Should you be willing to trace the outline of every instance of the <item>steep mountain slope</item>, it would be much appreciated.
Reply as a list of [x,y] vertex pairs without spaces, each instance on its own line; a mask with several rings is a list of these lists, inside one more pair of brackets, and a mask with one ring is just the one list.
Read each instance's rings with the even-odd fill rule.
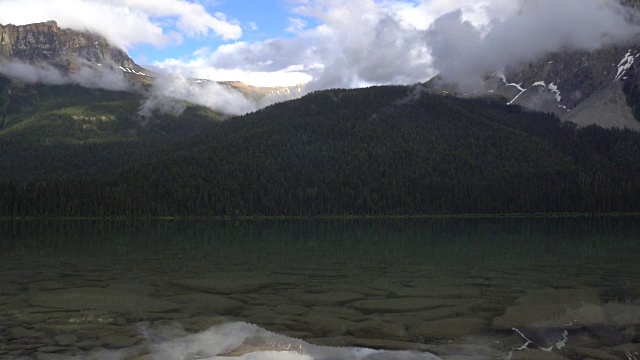
[[582,52],[574,51],[550,54],[540,61],[528,64],[521,68],[510,69],[503,77],[504,86],[500,93],[507,95],[512,103],[543,111],[552,111],[566,120],[581,125],[597,124],[606,127],[624,127],[640,131],[640,121],[633,116],[631,109],[633,103],[629,103],[623,90],[625,84],[640,84],[640,79],[637,75],[637,59],[640,55],[640,45],[629,44],[625,46],[615,46],[592,52]]
[[1,184],[0,195],[6,205],[0,212],[8,215],[119,216],[326,215],[361,215],[481,213],[589,212],[640,211],[640,165],[636,160],[640,155],[640,134],[628,131],[612,131],[592,126],[577,130],[546,114],[527,111],[489,99],[464,99],[426,94],[417,87],[377,87],[368,89],[323,91],[220,123],[215,129],[195,135],[178,151],[132,165],[114,174],[90,180],[54,180],[33,185]]
[[[583,126],[595,124],[608,128],[626,128],[640,131],[640,116],[634,116],[634,108],[640,107],[640,97],[629,94],[632,87],[640,85],[639,59],[640,55],[640,37],[621,44],[609,45],[593,51],[566,49],[548,54],[532,62],[512,64],[507,69],[495,69],[496,73],[488,74],[482,87],[471,93],[467,93],[438,77],[431,80],[428,85],[437,92],[443,91],[463,96],[500,96],[505,98],[508,104],[520,105],[534,110],[553,113],[567,121]],[[527,0],[522,2],[522,6],[519,17],[538,10],[538,0]],[[622,0],[621,4],[640,10],[640,0]],[[639,14],[628,14],[633,17]],[[639,22],[637,17],[632,21]]]
[[591,52],[583,51],[567,51],[548,54],[539,61],[517,66],[512,66],[504,71],[493,74],[487,77],[481,89],[470,93],[461,92],[456,85],[448,83],[440,77],[435,77],[427,83],[428,88],[437,93],[449,93],[464,97],[485,96],[503,97],[508,105],[520,105],[533,110],[553,113],[564,120],[583,126],[594,124],[607,128],[624,128],[640,130],[640,118],[633,115],[633,108],[640,106],[640,97],[629,96],[629,89],[640,84],[639,68],[637,60],[640,56],[640,45],[629,44],[625,46],[613,46]]

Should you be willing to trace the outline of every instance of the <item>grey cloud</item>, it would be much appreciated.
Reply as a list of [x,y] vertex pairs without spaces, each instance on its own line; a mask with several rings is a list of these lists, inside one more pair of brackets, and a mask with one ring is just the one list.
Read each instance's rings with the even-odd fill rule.
[[426,80],[431,75],[431,69],[427,60],[423,31],[412,28],[403,27],[398,19],[391,13],[381,12],[376,21],[353,25],[353,27],[362,27],[361,31],[352,31],[352,25],[349,21],[330,24],[335,34],[332,38],[324,39],[323,46],[319,51],[323,56],[324,69],[315,74],[314,80],[306,87],[310,90],[333,88],[355,87],[370,84],[413,83]]
[[19,61],[11,60],[9,61],[0,61],[0,74],[1,74],[11,79],[30,84],[41,83],[51,85],[78,85],[89,88],[98,88],[115,91],[131,90],[131,85],[120,71],[114,69],[108,66],[104,66],[99,68],[92,68],[83,66],[77,71],[70,72],[64,71],[45,63],[27,63]]
[[594,50],[610,44],[620,43],[633,38],[640,33],[638,14],[615,1],[589,0],[528,0],[527,3],[536,5],[526,7],[530,10],[508,17],[502,21],[491,23],[487,33],[483,33],[468,22],[463,21],[462,12],[456,11],[442,16],[433,23],[428,32],[426,38],[431,50],[433,65],[440,73],[445,80],[455,82],[463,86],[468,86],[482,79],[486,75],[512,65],[535,60],[550,52],[566,49],[579,50]]

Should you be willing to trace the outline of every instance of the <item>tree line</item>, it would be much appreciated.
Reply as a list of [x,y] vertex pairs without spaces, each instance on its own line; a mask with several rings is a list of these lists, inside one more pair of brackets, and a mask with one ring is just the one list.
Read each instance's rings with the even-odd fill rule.
[[146,216],[302,216],[471,214],[582,212],[587,213],[638,212],[640,208],[640,133],[624,130],[608,130],[594,126],[578,129],[550,114],[526,111],[517,106],[507,106],[502,99],[464,99],[423,93],[415,98],[413,87],[388,86],[353,90],[329,90],[310,94],[298,100],[275,105],[241,117],[231,119],[181,140],[167,152],[109,173],[90,177],[50,178],[39,181],[0,181],[0,216],[77,216],[81,217]]

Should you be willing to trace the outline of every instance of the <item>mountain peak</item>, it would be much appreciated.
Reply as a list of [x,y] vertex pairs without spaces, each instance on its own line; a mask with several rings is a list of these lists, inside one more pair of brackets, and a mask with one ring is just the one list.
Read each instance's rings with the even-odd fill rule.
[[40,62],[45,62],[57,67],[70,71],[74,71],[84,66],[96,66],[109,65],[115,68],[121,68],[127,77],[133,78],[138,82],[147,82],[151,79],[145,79],[147,71],[136,64],[127,54],[124,50],[113,46],[101,35],[59,27],[56,21],[52,21],[22,25],[0,25],[0,58],[7,58],[31,63]]

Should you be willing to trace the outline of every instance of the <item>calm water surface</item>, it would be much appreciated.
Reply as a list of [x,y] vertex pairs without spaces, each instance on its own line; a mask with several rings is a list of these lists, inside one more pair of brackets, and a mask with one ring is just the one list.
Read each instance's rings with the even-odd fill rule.
[[47,221],[0,222],[0,359],[413,359],[611,359],[640,360],[640,217],[604,217],[600,218],[379,220],[373,221],[263,221],[221,222],[171,221],[131,222],[99,221]]

